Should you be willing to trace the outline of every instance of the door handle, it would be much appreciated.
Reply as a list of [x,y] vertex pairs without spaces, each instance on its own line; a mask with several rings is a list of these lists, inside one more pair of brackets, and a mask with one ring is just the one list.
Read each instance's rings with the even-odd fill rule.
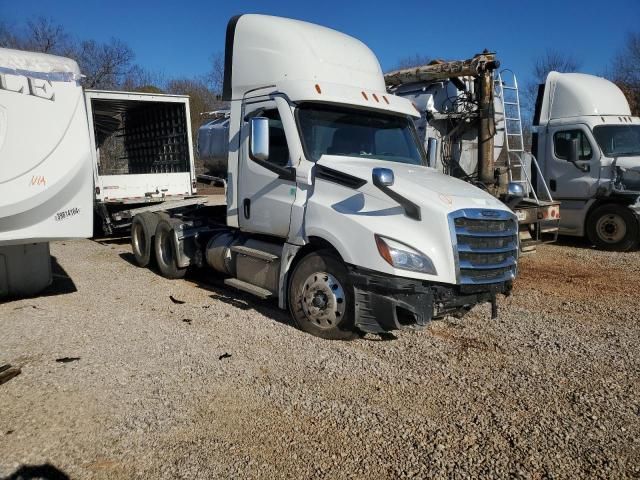
[[251,200],[247,198],[246,197],[243,201],[243,209],[244,217],[247,219],[251,218],[250,217],[251,204]]

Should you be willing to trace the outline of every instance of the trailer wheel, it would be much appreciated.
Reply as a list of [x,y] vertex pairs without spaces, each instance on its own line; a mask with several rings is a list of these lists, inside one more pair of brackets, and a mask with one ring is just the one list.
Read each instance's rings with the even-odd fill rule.
[[608,204],[596,208],[588,217],[586,228],[589,240],[599,249],[613,251],[627,251],[635,248],[638,244],[640,232],[640,225],[637,218],[629,209],[622,205],[614,204]]
[[149,212],[144,212],[134,216],[131,228],[131,247],[137,264],[141,267],[146,267],[153,263],[153,259],[152,250],[155,231],[159,218],[156,214]]
[[177,255],[175,250],[175,246],[173,238],[173,232],[174,226],[170,223],[169,219],[163,218],[158,222],[155,232],[154,243],[154,249],[157,265],[160,272],[165,278],[174,279],[184,278],[187,268],[178,267],[177,262]]
[[328,250],[321,250],[307,255],[295,266],[289,285],[289,307],[296,326],[302,330],[324,339],[347,340],[357,337],[354,325],[354,297],[353,288],[349,280],[347,271],[341,260]]

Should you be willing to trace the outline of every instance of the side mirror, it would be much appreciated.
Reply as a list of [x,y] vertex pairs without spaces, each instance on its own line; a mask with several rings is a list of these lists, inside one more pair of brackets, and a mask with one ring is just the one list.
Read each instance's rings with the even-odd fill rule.
[[438,143],[436,138],[429,137],[427,144],[427,166],[432,168],[436,168],[437,149]]
[[519,183],[514,182],[510,182],[507,188],[507,192],[504,203],[510,208],[514,207],[524,198],[525,194],[523,186]]
[[578,139],[571,139],[569,142],[568,161],[570,162],[577,168],[583,172],[589,172],[590,170],[589,165],[583,165],[577,163],[579,159],[578,148]]
[[569,140],[568,149],[568,156],[567,160],[570,162],[575,164],[578,160],[579,159],[578,154],[578,139],[573,139]]
[[386,168],[374,168],[372,172],[372,180],[375,186],[380,187],[391,187],[394,183],[394,175],[393,170]]
[[250,120],[250,156],[256,160],[265,161],[269,159],[269,119],[265,117],[252,117]]

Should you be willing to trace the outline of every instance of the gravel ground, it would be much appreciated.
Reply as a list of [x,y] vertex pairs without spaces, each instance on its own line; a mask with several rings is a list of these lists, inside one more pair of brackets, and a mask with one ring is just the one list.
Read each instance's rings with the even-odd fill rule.
[[167,281],[153,272],[135,267],[127,243],[98,243],[88,240],[52,244],[60,268],[48,296],[0,304],[0,359],[22,366],[22,374],[0,386],[0,477],[47,464],[48,473],[63,472],[73,478],[467,478],[471,477],[574,478],[640,478],[640,298],[637,285],[640,272],[640,252],[625,254],[598,252],[579,244],[542,246],[536,255],[522,259],[520,277],[511,298],[500,300],[500,319],[490,320],[488,306],[478,307],[462,320],[435,321],[423,333],[402,332],[387,340],[374,336],[350,342],[333,342],[314,338],[291,327],[287,315],[274,304],[239,294],[199,274],[180,281]]

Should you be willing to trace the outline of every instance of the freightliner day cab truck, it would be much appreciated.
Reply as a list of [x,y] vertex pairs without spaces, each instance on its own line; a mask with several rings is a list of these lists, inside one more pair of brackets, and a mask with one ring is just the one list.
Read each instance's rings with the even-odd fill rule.
[[576,236],[587,236],[591,242],[601,249],[625,251],[637,247],[640,237],[639,219],[640,211],[640,119],[632,116],[627,100],[621,90],[613,83],[603,78],[584,74],[551,72],[539,89],[534,118],[533,150],[541,165],[542,179],[537,179],[538,189],[548,188],[561,203],[560,234]]
[[560,213],[559,202],[554,199],[548,190],[537,192],[533,187],[531,179],[538,168],[534,158],[524,148],[517,78],[509,71],[498,71],[500,64],[494,53],[486,51],[467,60],[444,61],[436,60],[429,64],[386,73],[385,79],[389,91],[412,101],[422,115],[416,122],[418,135],[428,153],[430,165],[442,172],[467,181],[486,190],[509,205],[519,219],[521,253],[534,252],[537,244],[557,240]]
[[382,72],[375,55],[360,41],[335,31],[300,21],[261,15],[244,15],[231,19],[227,29],[223,97],[230,102],[228,140],[223,147],[227,173],[226,206],[194,208],[181,213],[143,213],[133,218],[132,247],[139,265],[147,265],[155,258],[161,273],[170,278],[181,277],[188,266],[209,266],[226,277],[225,284],[264,298],[277,298],[280,308],[289,308],[298,327],[323,338],[344,339],[361,332],[378,332],[424,326],[429,320],[448,314],[463,314],[478,303],[491,302],[495,308],[497,294],[509,294],[517,268],[518,245],[517,218],[503,203],[480,189],[426,167],[426,155],[418,139],[411,118],[420,116],[410,101],[387,93]]

